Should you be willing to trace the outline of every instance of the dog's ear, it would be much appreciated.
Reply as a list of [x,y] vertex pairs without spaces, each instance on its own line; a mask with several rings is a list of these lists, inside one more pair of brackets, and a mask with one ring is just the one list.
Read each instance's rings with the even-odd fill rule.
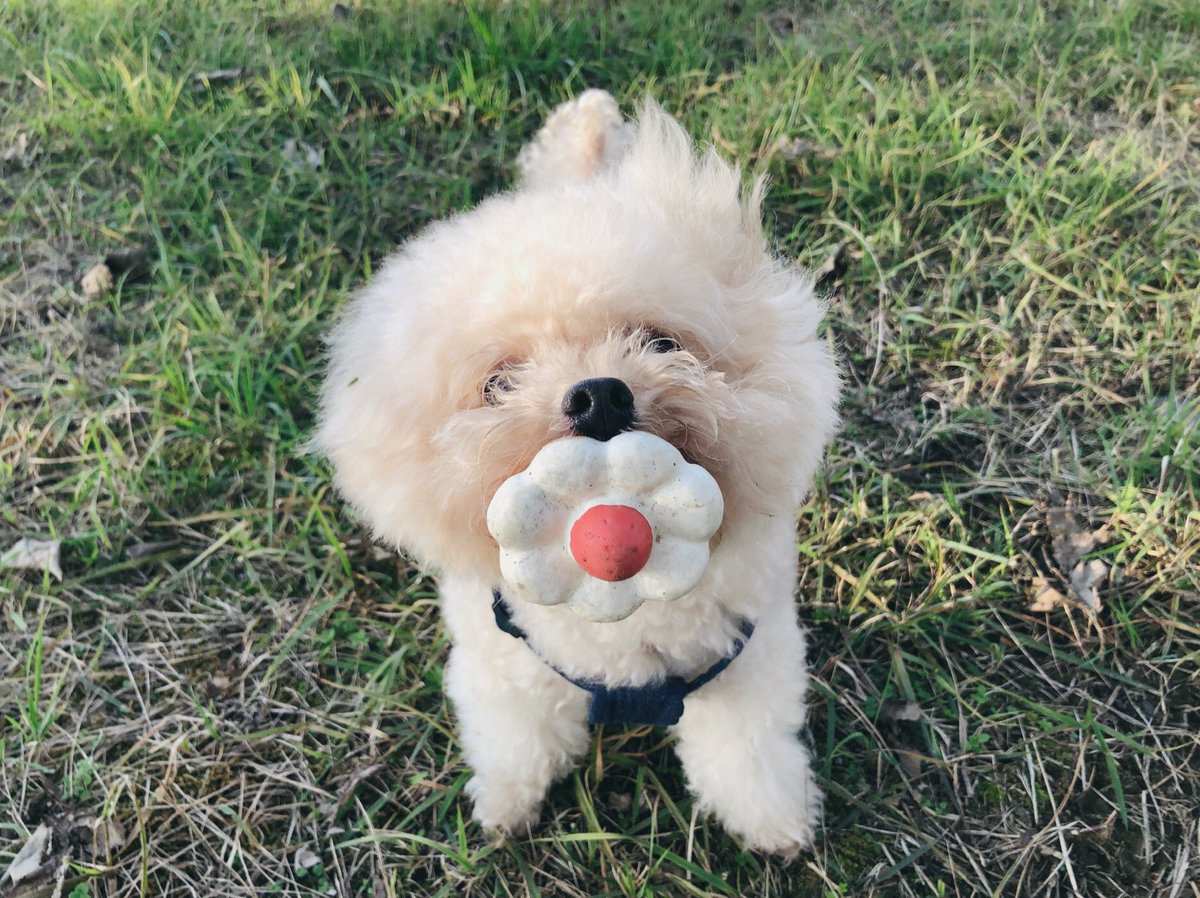
[[586,179],[612,167],[632,143],[633,127],[623,117],[614,98],[605,91],[591,88],[573,100],[558,106],[532,141],[523,148],[518,158],[523,186],[537,188],[551,186],[564,181]]

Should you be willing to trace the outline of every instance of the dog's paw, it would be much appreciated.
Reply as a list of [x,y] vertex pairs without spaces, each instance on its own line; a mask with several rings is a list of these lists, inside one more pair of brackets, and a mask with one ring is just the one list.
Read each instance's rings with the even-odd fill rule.
[[813,777],[807,750],[790,732],[757,734],[755,738],[732,740],[707,733],[680,743],[680,753],[688,773],[691,789],[698,799],[702,810],[712,813],[726,829],[749,849],[791,858],[812,845],[821,816],[821,792]]
[[813,779],[806,754],[796,745],[794,750],[789,752],[791,763],[771,769],[760,769],[757,776],[751,775],[744,778],[741,792],[735,796],[726,794],[710,807],[726,828],[752,850],[774,854],[790,859],[812,846],[821,815],[821,793]]
[[486,778],[476,775],[469,780],[465,787],[466,792],[473,802],[473,817],[482,827],[507,835],[526,835],[535,827],[539,819],[543,792],[533,784],[517,780],[501,781],[495,777]]
[[735,788],[718,792],[697,790],[703,809],[713,813],[725,829],[751,850],[778,855],[789,860],[812,846],[821,815],[821,794],[805,763],[804,768],[746,771]]
[[572,100],[557,107],[540,130],[536,138],[521,151],[518,160],[526,185],[543,186],[561,181],[586,178],[599,172],[611,165],[623,154],[632,141],[632,126],[624,119],[614,98],[604,90],[589,89]]
[[776,855],[787,861],[793,860],[802,852],[811,848],[814,840],[816,820],[800,809],[792,809],[793,813],[760,818],[751,822],[743,821],[746,825],[740,826],[734,821],[722,818],[726,828],[738,838],[749,850]]
[[786,860],[792,860],[802,852],[811,848],[820,816],[819,803],[803,795],[771,796],[745,794],[744,801],[731,804],[727,802],[719,807],[708,806],[724,827],[749,850],[777,855]]

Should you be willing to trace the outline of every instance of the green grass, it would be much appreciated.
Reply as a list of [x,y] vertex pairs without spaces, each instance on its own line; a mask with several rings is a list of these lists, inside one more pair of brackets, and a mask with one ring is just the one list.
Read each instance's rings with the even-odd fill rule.
[[[71,812],[113,821],[122,836],[100,852],[75,830],[64,895],[609,895],[1179,896],[1195,892],[1200,798],[1200,243],[1200,7],[1190,0],[1054,3],[909,0],[785,8],[769,3],[354,4],[343,22],[323,3],[13,2],[0,12],[0,150],[26,145],[0,164],[0,551],[23,536],[63,540],[63,582],[34,572],[0,571],[0,870],[43,819],[65,831]],[[772,177],[767,223],[782,252],[815,267],[841,242],[851,265],[827,325],[848,367],[843,429],[798,530],[801,611],[812,627],[812,742],[829,805],[817,850],[789,865],[745,852],[694,810],[663,732],[603,731],[586,766],[554,789],[535,837],[497,844],[470,822],[463,767],[440,681],[445,649],[432,582],[370,543],[331,491],[327,467],[305,451],[321,369],[321,335],[347,296],[406,235],[511,183],[515,153],[553,105],[591,85],[609,88],[629,107],[651,91],[699,138]],[[1026,611],[1034,576],[1064,587],[1045,512],[1067,504],[1087,530],[1109,526],[1102,614]],[[78,278],[109,251],[146,247],[153,273],[94,299],[81,294]],[[241,67],[235,78],[199,80],[197,74]],[[299,848],[317,852],[319,868],[296,863]],[[303,161],[305,145],[324,155],[315,170]]]

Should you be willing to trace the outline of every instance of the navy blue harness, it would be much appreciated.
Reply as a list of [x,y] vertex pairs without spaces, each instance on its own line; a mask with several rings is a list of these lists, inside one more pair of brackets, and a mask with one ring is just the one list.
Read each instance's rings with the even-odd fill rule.
[[[711,681],[724,671],[741,652],[754,631],[754,624],[743,619],[740,625],[741,638],[736,639],[730,653],[690,681],[678,676],[668,676],[664,679],[639,686],[608,687],[601,681],[573,678],[542,658],[543,662],[562,677],[590,694],[588,721],[592,724],[628,724],[670,726],[678,723],[683,713],[685,698]],[[509,609],[499,590],[494,588],[492,607],[497,626],[506,633],[523,641],[533,651],[523,630],[512,621]]]

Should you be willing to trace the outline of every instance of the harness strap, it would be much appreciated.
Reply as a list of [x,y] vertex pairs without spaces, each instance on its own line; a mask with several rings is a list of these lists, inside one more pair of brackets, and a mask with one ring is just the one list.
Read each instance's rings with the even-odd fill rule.
[[739,625],[741,637],[735,640],[731,652],[690,681],[674,675],[645,685],[608,687],[601,681],[571,677],[542,657],[531,646],[525,633],[512,619],[510,610],[498,589],[493,589],[492,609],[498,628],[515,638],[521,639],[540,660],[566,680],[589,693],[589,724],[642,724],[669,726],[676,724],[682,716],[685,698],[717,677],[737,658],[754,632],[754,624],[744,618]]

